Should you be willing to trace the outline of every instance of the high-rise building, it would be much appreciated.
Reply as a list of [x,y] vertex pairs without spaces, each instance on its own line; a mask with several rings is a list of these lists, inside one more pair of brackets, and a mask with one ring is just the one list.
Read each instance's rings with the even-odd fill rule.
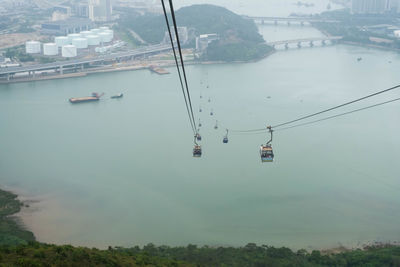
[[355,14],[379,14],[383,13],[388,10],[388,7],[390,7],[390,0],[352,0],[352,13]]
[[387,10],[393,12],[399,13],[400,9],[400,0],[388,0],[387,6]]
[[74,6],[74,12],[76,17],[83,17],[88,18],[89,16],[89,7],[88,3],[78,3],[78,4]]
[[89,18],[93,21],[110,21],[112,18],[112,7],[111,0],[89,0]]

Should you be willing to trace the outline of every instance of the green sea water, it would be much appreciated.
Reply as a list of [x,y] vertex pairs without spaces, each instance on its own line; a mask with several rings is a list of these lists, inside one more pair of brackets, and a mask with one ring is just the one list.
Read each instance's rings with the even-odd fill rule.
[[[38,200],[24,214],[24,220],[40,241],[104,247],[108,245],[141,245],[149,243],[176,245],[196,244],[221,245],[243,245],[249,242],[295,248],[322,248],[340,245],[354,246],[374,241],[400,241],[400,179],[398,161],[400,157],[399,124],[400,113],[399,104],[395,103],[316,124],[274,133],[275,163],[261,164],[258,151],[260,145],[268,139],[267,135],[229,135],[229,144],[221,143],[226,129],[252,129],[280,123],[348,101],[399,83],[400,56],[396,53],[359,47],[335,46],[282,50],[256,63],[187,66],[187,71],[196,117],[201,120],[203,156],[200,160],[192,158],[193,139],[175,69],[171,68],[171,75],[160,76],[145,70],[90,75],[86,77],[5,85],[0,85],[0,185],[21,190],[26,197]],[[291,39],[301,37],[317,37],[321,34],[310,27],[264,26],[260,30],[267,40]],[[103,99],[97,103],[69,104],[68,98],[89,95],[93,92],[105,92]],[[400,93],[395,91],[340,110],[346,111],[398,97]],[[124,91],[124,98],[111,101],[110,96]],[[217,119],[220,129],[213,129]]]

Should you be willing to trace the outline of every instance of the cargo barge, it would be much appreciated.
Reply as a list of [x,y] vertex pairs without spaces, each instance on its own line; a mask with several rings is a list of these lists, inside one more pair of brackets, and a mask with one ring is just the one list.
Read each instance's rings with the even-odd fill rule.
[[104,94],[92,93],[92,96],[84,97],[71,98],[68,100],[72,103],[79,103],[86,102],[99,101],[100,99]]

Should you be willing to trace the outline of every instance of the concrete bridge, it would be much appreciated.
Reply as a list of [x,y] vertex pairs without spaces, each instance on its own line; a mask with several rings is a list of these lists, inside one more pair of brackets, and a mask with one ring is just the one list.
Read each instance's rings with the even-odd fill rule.
[[253,16],[242,16],[245,18],[254,20],[257,23],[264,24],[267,22],[273,22],[276,26],[279,22],[283,22],[287,24],[287,25],[291,25],[292,23],[296,23],[302,25],[306,23],[320,22],[335,23],[339,22],[340,21],[316,17],[309,17],[311,16],[305,17],[265,17],[259,16],[261,17]]
[[332,36],[328,37],[324,37],[308,38],[297,39],[289,40],[276,41],[272,42],[267,42],[267,44],[273,47],[277,46],[278,45],[285,45],[286,50],[289,46],[289,44],[298,44],[296,45],[300,48],[303,43],[307,43],[311,46],[315,45],[314,44],[314,42],[318,42],[319,41],[323,44],[321,45],[325,45],[327,41],[336,42],[339,40],[340,40],[344,37],[340,36]]
[[162,52],[171,50],[171,46],[167,45],[159,44],[145,47],[125,52],[113,53],[105,55],[98,56],[93,58],[83,59],[73,59],[64,61],[60,61],[51,63],[30,65],[28,66],[17,67],[1,68],[0,71],[0,79],[4,79],[11,80],[15,74],[20,73],[28,73],[29,75],[34,77],[36,71],[55,70],[62,74],[67,68],[75,69],[79,68],[83,70],[86,66],[95,63],[101,64],[105,62],[126,60],[130,60],[136,57],[145,56],[155,54]]

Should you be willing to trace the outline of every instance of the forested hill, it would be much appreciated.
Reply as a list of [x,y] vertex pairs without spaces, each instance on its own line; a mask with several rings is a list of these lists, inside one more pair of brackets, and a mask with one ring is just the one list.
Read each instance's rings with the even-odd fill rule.
[[[202,5],[193,5],[179,9],[176,13],[178,26],[184,26],[188,28],[192,39],[190,46],[194,48],[194,36],[210,33],[217,33],[220,37],[220,41],[212,43],[204,57],[205,60],[212,60],[233,61],[238,60],[242,61],[260,59],[273,49],[264,44],[264,38],[258,33],[258,29],[254,22],[232,12],[225,8],[212,5],[204,4]],[[160,43],[163,39],[166,30],[165,19],[163,15],[155,15],[133,16],[126,14],[120,20],[121,26],[131,29],[141,36],[147,43]]]

